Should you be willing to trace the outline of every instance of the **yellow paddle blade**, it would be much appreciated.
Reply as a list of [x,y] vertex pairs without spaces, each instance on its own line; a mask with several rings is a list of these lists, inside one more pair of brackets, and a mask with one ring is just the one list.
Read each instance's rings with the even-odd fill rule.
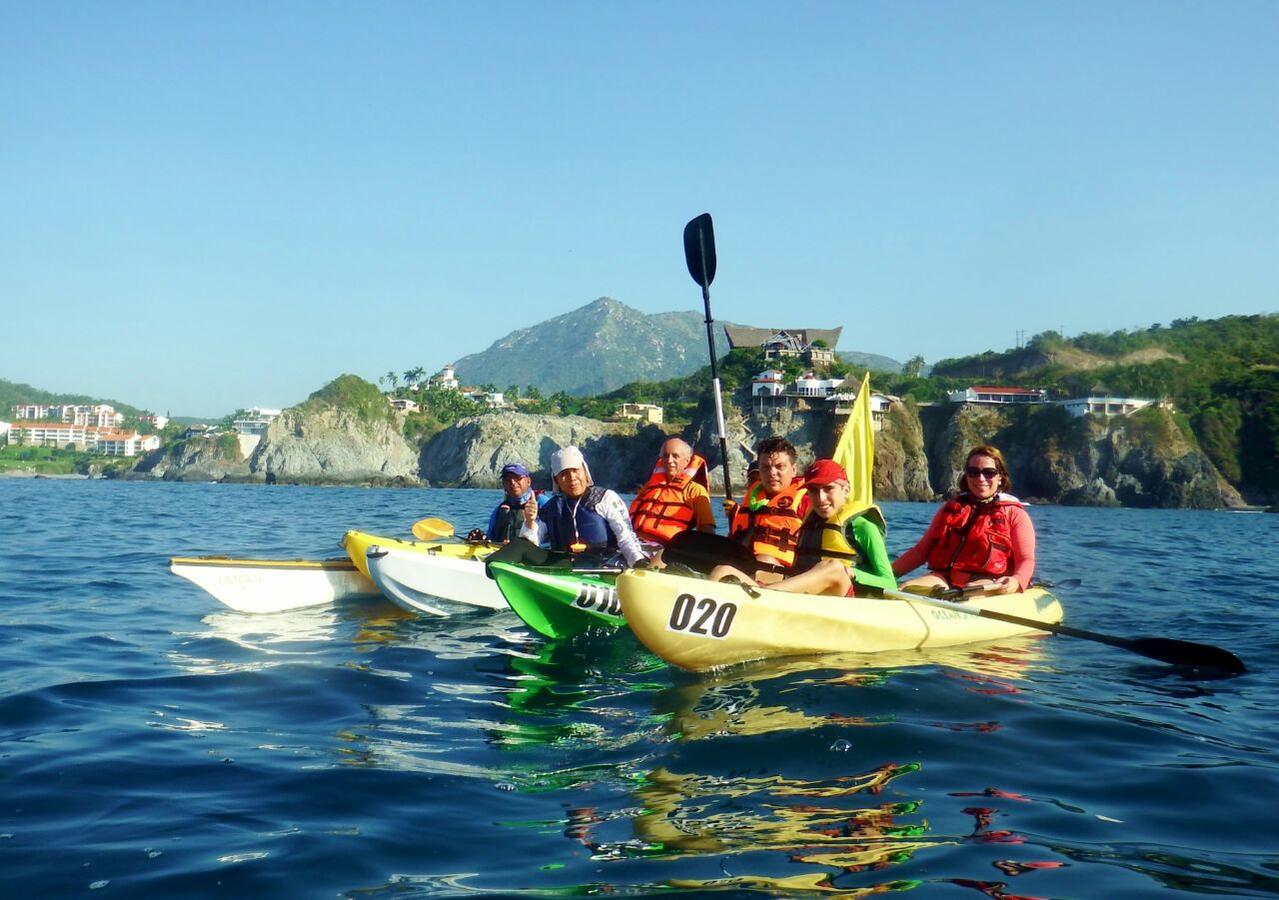
[[413,524],[411,530],[414,536],[421,540],[429,541],[453,536],[455,532],[454,526],[450,523],[438,518],[428,517]]

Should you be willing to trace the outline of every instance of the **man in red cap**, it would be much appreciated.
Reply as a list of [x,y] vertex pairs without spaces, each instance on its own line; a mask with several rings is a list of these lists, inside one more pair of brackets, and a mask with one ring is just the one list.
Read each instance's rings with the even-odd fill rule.
[[[870,589],[896,589],[896,583],[884,542],[885,528],[882,513],[873,505],[857,511],[842,523],[841,515],[850,493],[849,481],[843,466],[830,459],[819,459],[804,472],[803,479],[807,490],[810,509],[800,528],[791,576],[769,585],[771,589],[797,593],[853,596],[855,583]],[[729,566],[720,566],[710,574],[713,580],[721,580],[729,574],[747,583],[757,583],[740,571]]]

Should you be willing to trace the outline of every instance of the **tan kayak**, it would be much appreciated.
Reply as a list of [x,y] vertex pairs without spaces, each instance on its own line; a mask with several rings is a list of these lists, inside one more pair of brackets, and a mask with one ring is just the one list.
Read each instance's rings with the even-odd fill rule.
[[194,583],[232,609],[244,612],[266,613],[287,611],[354,598],[378,596],[378,588],[347,559],[309,560],[284,560],[240,559],[218,556],[176,557],[170,560],[170,571]]
[[[831,653],[867,653],[960,645],[1034,633],[1031,628],[979,617],[953,608],[938,608],[939,601],[915,602],[892,599],[815,596],[756,589],[749,594],[741,585],[677,576],[649,570],[631,571],[618,575],[616,587],[624,615],[639,640],[660,657],[683,668],[699,671],[756,659]],[[1041,587],[1021,593],[964,600],[963,607],[987,609],[1056,624],[1063,619],[1063,610],[1056,597]]]

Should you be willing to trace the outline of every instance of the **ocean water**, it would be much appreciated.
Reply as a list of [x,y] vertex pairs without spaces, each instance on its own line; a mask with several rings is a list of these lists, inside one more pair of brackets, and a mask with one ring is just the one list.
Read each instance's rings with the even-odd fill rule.
[[[912,897],[1279,896],[1279,562],[1279,515],[1035,507],[1042,577],[1083,582],[1061,592],[1069,624],[1109,633],[1176,637],[1228,647],[1251,666],[1244,676],[1206,678],[1085,640],[1027,638],[942,651],[748,664],[708,676],[668,669],[627,635],[551,645],[528,633],[509,611],[426,620],[377,600],[257,617],[231,611],[165,568],[170,555],[333,556],[345,528],[407,537],[410,522],[434,514],[467,529],[482,524],[497,492],[280,487],[0,479],[0,883],[10,897],[378,897],[691,893],[899,893]],[[891,551],[901,551],[923,530],[933,506],[886,503]]]

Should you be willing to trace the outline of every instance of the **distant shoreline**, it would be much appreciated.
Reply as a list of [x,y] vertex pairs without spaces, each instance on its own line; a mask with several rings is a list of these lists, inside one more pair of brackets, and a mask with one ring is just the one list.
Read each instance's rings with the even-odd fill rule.
[[47,474],[28,469],[14,470],[0,470],[0,477],[9,478],[32,479],[38,478],[64,480],[89,480],[91,476],[75,473]]
[[[201,481],[176,479],[142,478],[105,479],[100,476],[91,476],[79,474],[43,474],[24,470],[18,471],[6,470],[0,472],[0,478],[64,480],[105,480],[144,483],[254,485],[266,487],[303,487],[380,489],[385,488],[400,489],[501,491],[500,487],[480,487],[414,484],[393,484],[366,482],[353,482],[347,483],[327,481],[308,482],[287,482],[267,483],[256,479],[250,480]],[[1279,513],[1279,506],[1246,505],[1238,507],[1199,510],[1205,512],[1242,513]],[[1180,510],[1189,507],[1131,507],[1121,506],[1081,506],[1076,508],[1128,510],[1153,509]],[[1032,498],[1023,502],[1032,507],[1059,507],[1063,504]],[[942,502],[940,498],[925,500],[893,500],[876,502],[911,503],[933,505]],[[618,491],[625,496],[631,496],[633,491]]]

